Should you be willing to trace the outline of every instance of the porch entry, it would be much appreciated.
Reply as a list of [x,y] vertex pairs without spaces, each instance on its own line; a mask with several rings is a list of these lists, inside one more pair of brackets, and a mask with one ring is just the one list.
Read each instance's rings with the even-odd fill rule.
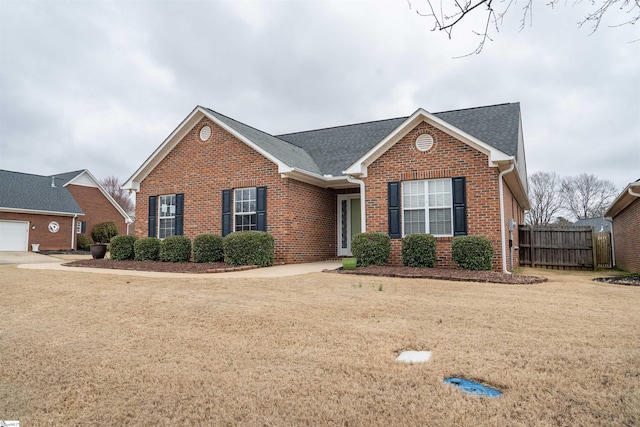
[[338,195],[338,237],[338,256],[352,256],[351,243],[353,236],[361,232],[361,202],[359,194],[346,194],[342,195]]

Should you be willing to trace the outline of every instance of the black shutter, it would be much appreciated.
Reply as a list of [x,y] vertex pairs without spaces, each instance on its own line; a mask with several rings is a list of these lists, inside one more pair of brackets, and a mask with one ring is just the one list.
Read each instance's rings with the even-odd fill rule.
[[148,237],[156,237],[156,219],[157,213],[156,196],[149,196],[148,227]]
[[388,182],[388,230],[390,238],[401,238],[400,199],[400,182]]
[[231,228],[232,224],[231,219],[232,213],[231,209],[232,205],[231,194],[232,190],[223,190],[222,193],[222,238],[231,233]]
[[454,236],[467,235],[467,223],[466,200],[466,181],[465,177],[452,178],[453,198],[453,232]]
[[81,233],[86,233],[86,222],[82,221],[81,222]]
[[266,196],[267,187],[263,186],[261,187],[257,187],[256,191],[257,201],[256,207],[257,221],[257,230],[266,232]]
[[184,193],[176,194],[176,200],[175,223],[175,235],[183,235],[183,226],[184,220],[183,222],[184,208]]

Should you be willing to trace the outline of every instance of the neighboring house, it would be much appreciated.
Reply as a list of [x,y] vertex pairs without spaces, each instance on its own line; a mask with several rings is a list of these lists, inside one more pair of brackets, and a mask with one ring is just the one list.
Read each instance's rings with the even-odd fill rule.
[[615,264],[619,268],[627,271],[640,273],[640,179],[629,184],[616,199],[605,213],[604,217],[611,217],[613,222],[613,235]]
[[88,170],[83,170],[48,176],[43,176],[10,171],[0,170],[0,251],[26,251],[32,249],[32,245],[38,245],[40,250],[76,249],[77,234],[82,233],[90,234],[92,228],[95,224],[106,221],[114,221],[118,227],[120,234],[127,234],[131,219],[104,189]]
[[593,228],[597,232],[611,232],[611,222],[609,219],[602,217],[597,217],[595,218],[579,219],[572,225],[581,226],[589,226]]
[[[200,233],[215,233],[223,236],[238,230],[260,230],[270,232],[275,238],[276,262],[295,263],[324,260],[351,254],[351,239],[359,232],[384,232],[392,237],[391,264],[401,264],[401,238],[410,233],[424,232],[436,235],[438,266],[451,266],[451,239],[459,235],[480,235],[490,239],[495,250],[494,269],[506,269],[508,258],[501,255],[508,249],[509,218],[517,224],[524,223],[524,210],[528,208],[526,166],[519,103],[513,103],[431,114],[421,108],[407,117],[274,136],[198,105],[124,184],[122,188],[136,191],[136,231],[139,236],[167,237],[176,234],[193,238]],[[518,235],[516,227],[513,237],[516,249]]]

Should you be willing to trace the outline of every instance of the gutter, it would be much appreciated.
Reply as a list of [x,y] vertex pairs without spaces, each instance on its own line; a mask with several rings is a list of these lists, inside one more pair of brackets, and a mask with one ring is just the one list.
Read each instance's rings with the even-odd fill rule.
[[360,186],[360,190],[361,222],[361,231],[362,233],[366,232],[366,210],[365,189],[365,185],[364,181],[355,178],[350,175],[346,175],[347,181],[351,183],[357,184]]
[[501,245],[502,263],[503,273],[512,274],[507,268],[506,257],[505,229],[504,208],[503,176],[508,173],[514,170],[515,166],[515,163],[511,163],[510,167],[499,174],[499,188],[500,210],[501,236]]
[[638,197],[640,197],[640,194],[638,193],[633,192],[631,186],[628,189],[628,193],[633,196]]

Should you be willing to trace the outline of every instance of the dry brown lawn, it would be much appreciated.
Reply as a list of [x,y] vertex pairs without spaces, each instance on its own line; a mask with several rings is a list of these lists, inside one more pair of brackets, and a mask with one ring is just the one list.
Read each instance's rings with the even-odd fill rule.
[[[183,280],[51,271],[22,270],[12,266],[0,266],[0,420],[20,420],[21,426],[160,425],[327,425],[414,425],[447,426],[456,425],[541,426],[640,425],[640,288],[591,281],[597,274],[527,270],[526,274],[547,275],[549,283],[525,286],[321,274],[275,279],[224,279],[213,276]],[[463,376],[502,389],[504,396],[495,400],[469,396],[442,382],[448,376]],[[433,350],[432,360],[425,364],[402,364],[394,360],[400,350]]]

